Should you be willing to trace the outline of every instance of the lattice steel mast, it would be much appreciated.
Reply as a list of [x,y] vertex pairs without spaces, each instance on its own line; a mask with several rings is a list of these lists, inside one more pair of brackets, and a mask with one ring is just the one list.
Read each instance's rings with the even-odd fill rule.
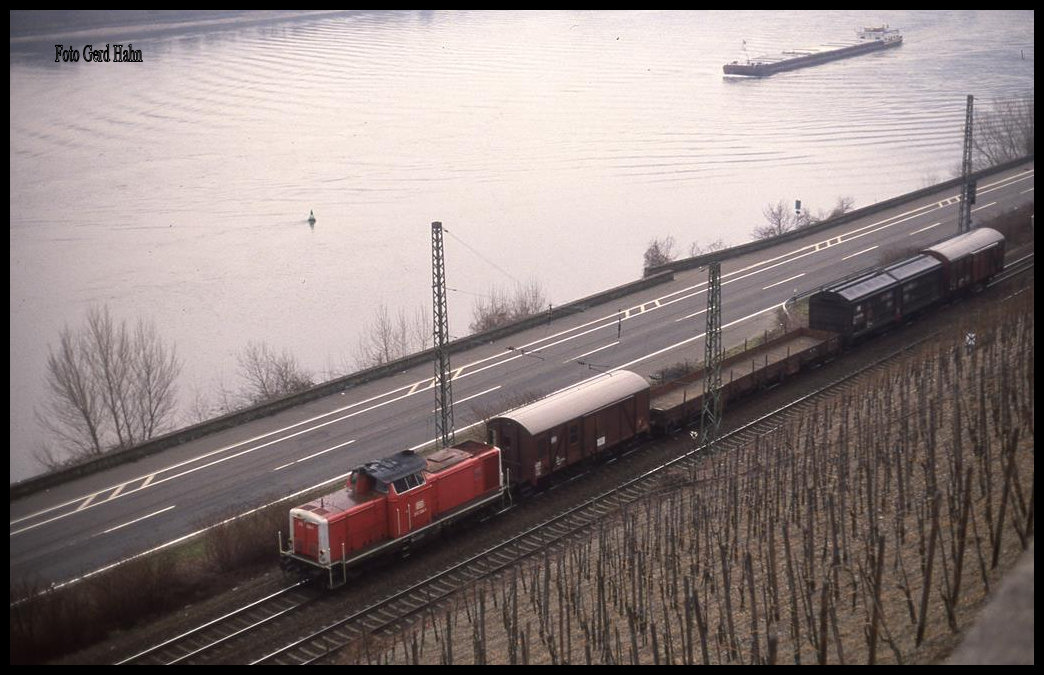
[[703,445],[711,443],[718,437],[722,412],[721,407],[721,362],[723,357],[721,342],[721,303],[720,262],[715,261],[708,265],[709,275],[707,297],[707,315],[705,341],[704,376],[704,393],[701,414],[701,436]]
[[959,202],[958,225],[958,233],[963,233],[971,230],[971,207],[975,199],[975,183],[971,180],[972,166],[972,136],[973,114],[973,95],[967,95],[967,102],[965,128],[963,147],[961,197]]
[[433,340],[435,355],[434,372],[434,387],[436,395],[436,441],[439,447],[447,447],[453,444],[454,438],[453,408],[450,366],[448,346],[449,341],[444,258],[443,251],[442,222],[432,222],[433,317]]

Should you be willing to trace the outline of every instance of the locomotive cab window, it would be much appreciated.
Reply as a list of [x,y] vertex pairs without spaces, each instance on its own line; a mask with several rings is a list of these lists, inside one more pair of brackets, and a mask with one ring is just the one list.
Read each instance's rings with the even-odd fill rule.
[[424,480],[422,474],[412,474],[394,481],[393,484],[397,493],[401,494],[407,491],[420,486],[424,484]]

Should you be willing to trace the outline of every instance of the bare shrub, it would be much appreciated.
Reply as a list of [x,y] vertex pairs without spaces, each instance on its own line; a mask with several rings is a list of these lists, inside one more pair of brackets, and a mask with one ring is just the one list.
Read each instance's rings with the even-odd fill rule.
[[358,340],[355,359],[359,368],[368,368],[392,362],[428,348],[432,342],[431,320],[422,308],[418,308],[411,315],[402,309],[392,318],[387,306],[382,304],[378,309],[370,325]]
[[798,216],[782,199],[776,203],[767,205],[762,209],[767,225],[757,227],[751,232],[754,239],[760,240],[774,238],[790,232],[796,228]]
[[653,239],[649,244],[644,254],[643,260],[645,269],[655,267],[666,264],[676,259],[675,246],[675,238],[669,235],[665,237]]
[[255,512],[242,516],[230,515],[227,521],[210,530],[205,537],[204,546],[209,566],[217,572],[227,572],[239,570],[259,564],[270,564],[276,545],[276,532],[285,531],[286,525],[284,521],[286,514],[286,508],[274,508]]
[[11,585],[11,600],[9,617],[10,651],[11,665],[41,663],[55,654],[70,651],[101,637],[93,628],[94,623],[82,620],[85,604],[82,599],[67,591],[53,591],[39,586],[22,583]]
[[517,284],[512,292],[493,286],[488,295],[475,302],[472,312],[473,319],[469,327],[472,333],[479,333],[527,318],[543,311],[549,307],[544,291],[537,281],[531,280],[525,284]]
[[851,196],[839,196],[833,209],[828,213],[819,210],[818,215],[813,216],[811,210],[807,205],[799,209],[796,203],[793,209],[781,200],[774,204],[770,204],[763,208],[763,213],[768,225],[757,227],[752,231],[753,238],[757,240],[771,239],[795,230],[803,229],[827,220],[838,217],[852,211],[855,201]]
[[106,638],[110,632],[134,627],[147,620],[184,604],[198,580],[198,572],[186,572],[177,565],[177,553],[169,551],[135,559],[106,572],[60,589],[46,589],[25,584],[11,585],[11,663],[43,663]]
[[177,557],[173,552],[167,551],[135,559],[121,566],[118,570],[92,577],[84,582],[80,591],[90,599],[89,603],[94,609],[92,615],[101,626],[129,627],[134,625],[145,617],[182,605],[184,600],[182,592],[187,585],[177,570]]
[[850,196],[839,196],[835,205],[835,206],[825,218],[826,219],[831,219],[845,214],[853,210],[855,202],[854,198]]
[[694,242],[690,245],[689,252],[690,257],[695,257],[723,250],[727,247],[723,240],[720,238],[704,246],[700,245],[698,242]]
[[669,365],[660,368],[650,375],[651,380],[661,383],[670,382],[692,373],[702,366],[702,360],[695,362],[686,359],[686,360]]
[[1005,236],[1009,247],[1031,242],[1034,237],[1032,222],[1034,207],[1032,203],[1014,209],[985,222],[985,226],[995,229]]
[[265,342],[251,342],[243,349],[238,358],[240,375],[245,383],[241,395],[252,404],[262,403],[304,390],[314,386],[311,375],[300,366],[295,357],[286,350],[277,355]]

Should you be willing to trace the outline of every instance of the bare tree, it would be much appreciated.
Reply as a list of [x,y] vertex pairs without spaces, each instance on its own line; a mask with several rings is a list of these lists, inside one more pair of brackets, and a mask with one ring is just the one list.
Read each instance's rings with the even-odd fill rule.
[[215,417],[232,413],[244,406],[243,395],[228,386],[221,380],[216,383],[209,383],[206,395],[197,388],[193,388],[190,403],[185,407],[182,424],[193,425],[201,423]]
[[538,282],[532,279],[526,283],[516,286],[514,295],[512,299],[512,307],[516,318],[524,318],[535,314],[541,312],[548,303],[546,296],[542,288]]
[[[85,341],[66,326],[61,332],[58,349],[50,352],[47,363],[47,385],[49,393],[44,412],[37,411],[36,416],[41,425],[55,436],[58,442],[72,457],[77,458],[100,454],[104,448],[104,419],[101,415],[101,397],[91,377],[87,358]],[[46,467],[54,468],[62,462],[59,457],[52,455],[45,459],[39,458]]]
[[472,333],[477,333],[510,323],[512,315],[509,298],[503,290],[493,286],[486,297],[476,300],[472,309],[472,321],[469,327]]
[[807,206],[800,210],[795,207],[793,210],[782,200],[763,208],[763,214],[768,224],[755,228],[752,232],[752,236],[758,240],[770,239],[787,233],[791,231],[808,227],[828,219],[840,216],[852,210],[855,200],[851,197],[838,197],[835,208],[826,216],[820,210],[818,216],[811,216],[811,209]]
[[77,332],[65,326],[60,333],[58,347],[49,351],[46,380],[49,395],[42,411],[35,412],[39,423],[54,436],[60,448],[46,450],[36,458],[46,466],[53,469],[62,463],[62,457],[75,460],[98,455],[109,449],[129,447],[147,440],[168,427],[173,421],[176,403],[176,380],[181,368],[173,346],[168,347],[159,337],[152,324],[140,318],[132,332],[125,323],[117,324],[106,306],[88,310],[86,325]]
[[701,246],[698,242],[694,242],[690,245],[689,252],[690,257],[694,257],[724,250],[726,246],[723,240],[720,238],[705,246]]
[[781,236],[795,228],[795,216],[782,199],[775,204],[771,204],[763,208],[763,214],[768,224],[754,229],[752,234],[755,239],[761,240]]
[[644,268],[647,269],[671,262],[675,259],[676,255],[674,251],[675,243],[675,238],[669,235],[665,237],[653,239],[649,244],[644,254]]
[[531,280],[525,284],[517,284],[512,294],[498,287],[491,288],[489,294],[475,303],[472,310],[473,320],[469,327],[474,334],[527,318],[544,310],[548,305],[545,293],[537,281]]
[[854,198],[850,196],[839,196],[834,208],[825,219],[829,219],[841,216],[853,210],[855,202]]
[[129,386],[131,393],[128,410],[132,417],[130,425],[133,434],[137,435],[137,442],[152,437],[174,417],[176,410],[176,395],[175,382],[180,371],[181,366],[174,352],[163,343],[152,324],[139,319],[131,343],[130,373]]
[[386,305],[382,304],[378,309],[374,319],[364,334],[359,338],[356,353],[356,361],[359,368],[368,368],[384,364],[423,350],[430,346],[432,339],[430,320],[423,309],[419,308],[410,314],[403,310],[399,311],[396,317],[392,318]]
[[307,389],[314,385],[310,374],[301,368],[294,356],[286,350],[277,355],[266,343],[250,342],[239,355],[239,372],[246,384],[242,394],[250,403],[257,404]]
[[1023,97],[1014,97],[995,99],[991,108],[976,114],[974,132],[972,142],[976,152],[977,166],[983,168],[1028,155],[1034,154],[1034,96],[1030,95]]

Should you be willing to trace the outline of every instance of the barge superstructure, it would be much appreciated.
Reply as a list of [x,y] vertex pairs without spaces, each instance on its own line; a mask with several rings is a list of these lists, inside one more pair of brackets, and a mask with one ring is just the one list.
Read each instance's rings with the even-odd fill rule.
[[788,50],[776,55],[759,56],[744,62],[734,61],[723,66],[724,74],[731,75],[757,77],[764,77],[777,73],[812,66],[827,62],[899,46],[903,39],[901,31],[884,26],[866,27],[857,32],[857,42],[828,44],[816,48]]

